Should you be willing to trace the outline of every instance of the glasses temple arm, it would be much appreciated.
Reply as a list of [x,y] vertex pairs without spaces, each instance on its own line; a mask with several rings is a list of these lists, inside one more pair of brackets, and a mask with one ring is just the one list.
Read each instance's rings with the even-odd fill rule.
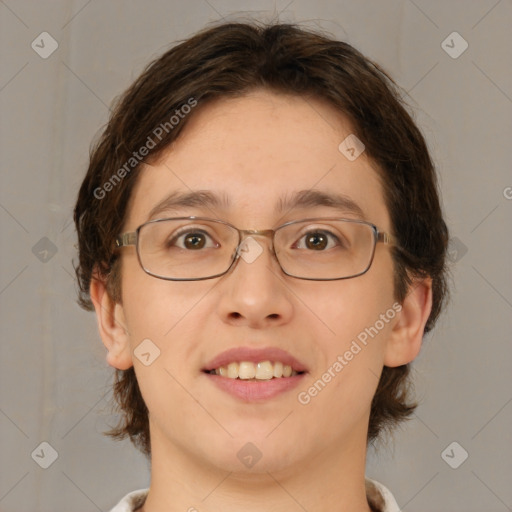
[[124,233],[117,236],[115,240],[115,243],[116,247],[122,247],[132,245],[136,245],[137,241],[137,232],[127,232],[129,233]]
[[378,241],[383,243],[387,245],[393,245],[398,246],[397,241],[395,237],[385,232],[380,232],[379,230],[378,235]]

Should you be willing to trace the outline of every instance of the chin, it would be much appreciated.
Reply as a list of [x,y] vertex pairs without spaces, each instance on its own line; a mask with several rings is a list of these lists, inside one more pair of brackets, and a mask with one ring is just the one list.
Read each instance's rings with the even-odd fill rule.
[[291,467],[295,467],[304,456],[305,447],[304,442],[294,438],[284,431],[279,435],[275,432],[269,435],[271,428],[262,433],[253,432],[231,438],[226,435],[222,441],[214,443],[206,442],[201,457],[206,459],[219,470],[231,472],[245,477],[250,475],[263,474],[284,471]]

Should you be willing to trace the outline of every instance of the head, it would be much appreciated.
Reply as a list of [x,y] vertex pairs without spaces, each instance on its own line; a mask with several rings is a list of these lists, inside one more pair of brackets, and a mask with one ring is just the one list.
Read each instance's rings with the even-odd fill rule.
[[[296,419],[304,415],[304,428],[311,430],[307,417],[325,413],[329,421],[324,441],[311,441],[302,450],[321,450],[356,425],[365,425],[365,441],[371,441],[411,415],[416,406],[409,395],[410,363],[419,351],[424,334],[432,329],[445,301],[447,229],[442,216],[435,172],[424,138],[405,107],[400,93],[390,76],[348,44],[290,25],[227,24],[202,31],[153,61],[114,106],[108,125],[91,151],[89,168],[80,190],[74,213],[79,245],[79,262],[76,269],[80,290],[79,302],[86,310],[96,309],[110,364],[116,368],[115,394],[122,420],[109,435],[130,438],[146,455],[150,455],[150,415],[153,430],[203,454],[215,437],[226,436],[225,448],[232,442],[223,429],[239,440],[245,435],[272,450],[283,449],[280,460],[287,460],[285,440],[303,435],[298,426],[264,439],[280,416],[269,406],[246,408],[245,415],[202,383],[201,365],[221,351],[239,345],[277,346],[308,362],[308,387],[321,377],[366,329],[385,316],[377,333],[361,349],[323,390],[293,404]],[[157,279],[142,271],[134,247],[115,248],[115,237],[146,222],[155,205],[174,192],[211,191],[231,199],[231,207],[185,208],[186,214],[221,219],[241,229],[271,229],[293,219],[334,216],[329,206],[274,212],[277,201],[298,191],[315,189],[348,196],[362,208],[366,219],[394,237],[396,245],[377,244],[372,265],[365,274],[350,279],[326,281],[301,280],[284,275],[269,250],[271,241],[261,239],[262,255],[251,264],[241,260],[226,274],[211,280],[175,282]],[[218,408],[223,428],[213,423],[203,436],[181,419],[197,410],[196,396],[209,412]],[[162,354],[147,368],[132,354],[143,339],[150,339]],[[355,160],[348,159],[338,145],[351,134],[364,143],[363,153]],[[222,460],[223,443],[212,460]],[[343,418],[347,407],[354,411],[351,419]],[[213,421],[199,409],[200,421]]]

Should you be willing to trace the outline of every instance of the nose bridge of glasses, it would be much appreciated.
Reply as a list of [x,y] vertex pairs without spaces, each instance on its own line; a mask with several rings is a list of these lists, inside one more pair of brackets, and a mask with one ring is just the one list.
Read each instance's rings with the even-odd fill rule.
[[268,237],[272,238],[274,234],[275,231],[271,229],[261,230],[255,230],[249,229],[251,230],[240,230],[241,235],[252,235]]
[[[264,237],[270,239],[270,245],[269,249],[271,253],[275,255],[274,240],[274,236],[275,230],[269,229],[259,230],[249,229],[245,230],[239,229],[240,239],[239,248],[244,247],[248,238],[257,237]],[[237,249],[236,253],[239,253],[239,249]]]
[[240,244],[242,244],[247,238],[256,236],[257,237],[264,237],[269,238],[272,243],[273,248],[273,239],[275,230],[270,229],[260,230],[256,230],[250,229],[248,230],[239,230],[240,234]]

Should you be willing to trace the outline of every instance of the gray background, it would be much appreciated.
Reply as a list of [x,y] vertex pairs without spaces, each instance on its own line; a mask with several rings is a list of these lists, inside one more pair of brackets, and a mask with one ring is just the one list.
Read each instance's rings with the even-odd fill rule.
[[[173,43],[219,18],[239,19],[240,12],[269,19],[279,13],[279,19],[324,29],[352,44],[385,67],[406,90],[439,169],[445,213],[452,234],[453,290],[451,305],[428,337],[414,366],[417,393],[422,402],[415,416],[385,445],[369,454],[368,474],[388,486],[404,511],[512,511],[512,459],[511,314],[512,310],[510,221],[512,208],[511,138],[512,102],[511,44],[512,8],[511,0],[453,1],[399,0],[375,1],[228,1],[224,0],[156,1],[26,1],[0,0],[1,189],[0,194],[1,259],[0,268],[1,341],[0,400],[0,511],[107,511],[125,492],[149,485],[147,461],[127,442],[115,443],[100,433],[115,420],[108,408],[112,370],[107,366],[94,315],[82,311],[75,303],[76,293],[71,263],[76,239],[70,216],[79,185],[87,167],[89,143],[107,120],[109,103],[126,88],[148,62]],[[53,55],[43,59],[30,45],[45,30],[59,43]],[[470,46],[457,58],[450,57],[441,44],[455,30]],[[51,449],[37,447],[46,440],[59,455],[47,470],[36,464],[50,461]],[[446,42],[454,53],[461,50],[461,40],[450,38]],[[470,455],[456,470],[449,466],[461,463],[465,450]]]

